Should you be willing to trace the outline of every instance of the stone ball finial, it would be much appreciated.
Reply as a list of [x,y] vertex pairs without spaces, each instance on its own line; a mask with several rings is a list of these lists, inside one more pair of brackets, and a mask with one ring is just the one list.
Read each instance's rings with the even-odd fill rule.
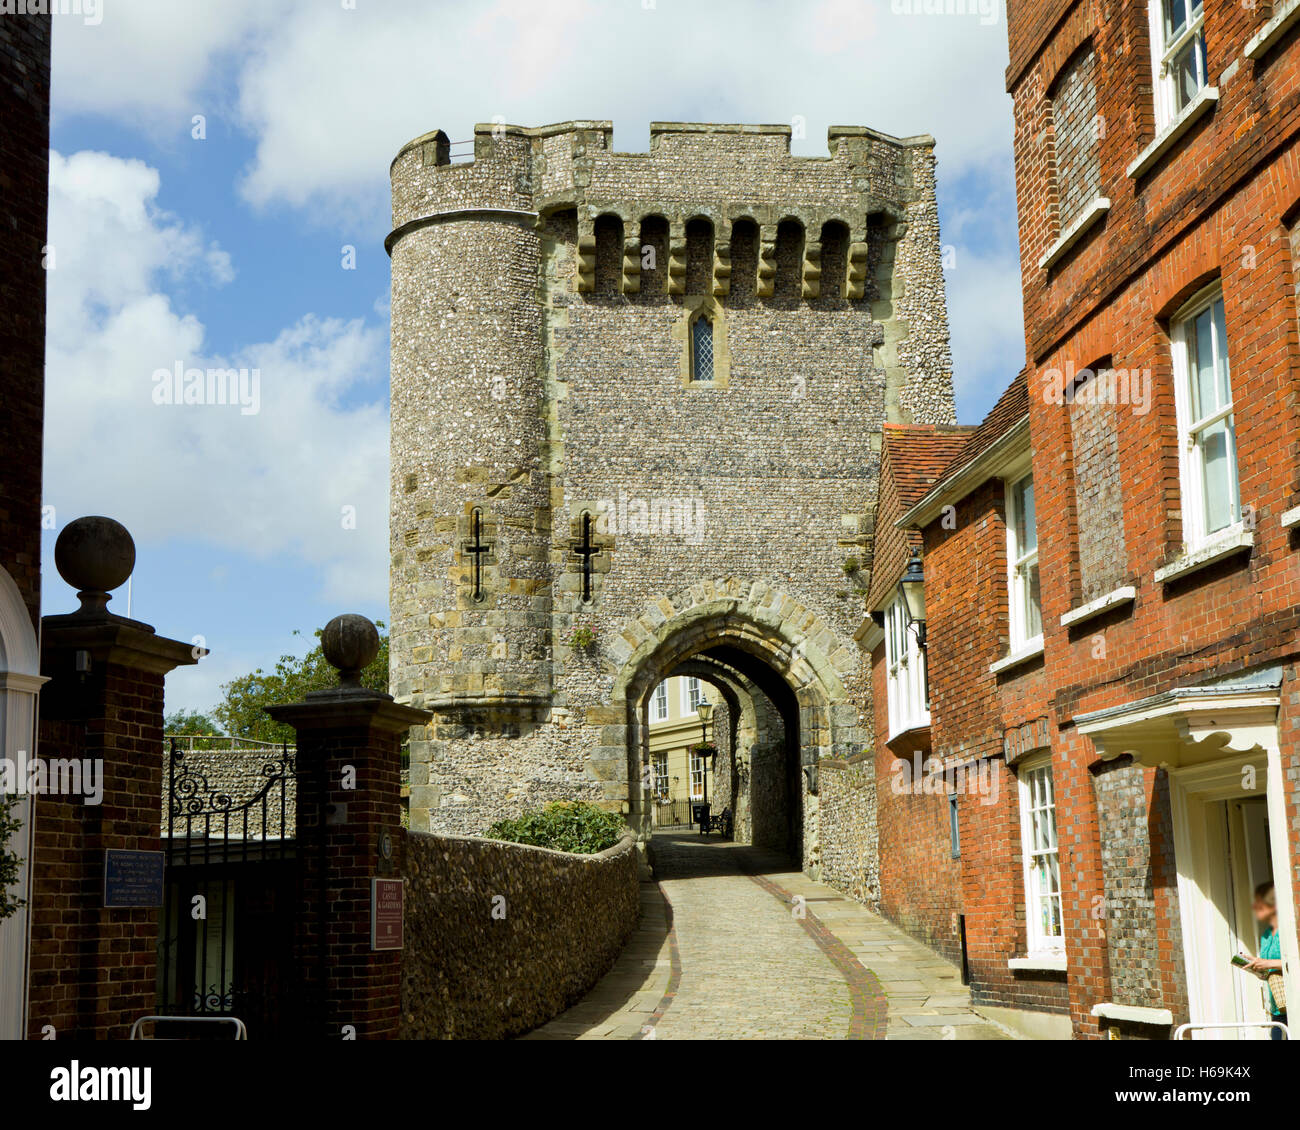
[[65,526],[57,538],[54,551],[56,567],[61,577],[78,592],[81,602],[80,613],[105,613],[110,592],[125,583],[132,573],[136,558],[135,546],[129,531],[120,523],[105,516],[87,516],[76,519]]
[[340,687],[360,687],[361,671],[375,659],[379,651],[380,641],[377,629],[370,620],[360,614],[345,614],[336,617],[327,624],[321,636],[321,646],[325,659],[339,671]]

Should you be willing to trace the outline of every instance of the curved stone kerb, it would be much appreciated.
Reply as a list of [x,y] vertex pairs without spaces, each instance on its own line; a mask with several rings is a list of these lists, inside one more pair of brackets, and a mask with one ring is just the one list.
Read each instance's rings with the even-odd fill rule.
[[798,696],[815,684],[828,703],[848,701],[843,679],[853,670],[853,653],[814,611],[771,585],[732,577],[698,584],[648,606],[639,617],[629,620],[606,636],[601,649],[615,678],[611,699],[624,702],[635,680],[661,651],[675,663],[712,643],[731,642],[764,659],[788,681]]

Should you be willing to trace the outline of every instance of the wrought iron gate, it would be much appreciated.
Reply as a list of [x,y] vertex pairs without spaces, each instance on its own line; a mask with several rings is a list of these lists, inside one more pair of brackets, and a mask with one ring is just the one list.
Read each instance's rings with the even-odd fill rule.
[[186,749],[173,737],[167,754],[162,821],[167,880],[159,936],[158,1013],[178,1020],[159,1024],[155,1034],[175,1038],[211,1033],[211,1025],[185,1025],[184,1018],[234,1016],[245,1022],[251,1039],[289,1035],[302,1013],[301,984],[294,958],[295,927],[304,891],[296,833],[295,752],[291,747],[220,739],[189,740]]

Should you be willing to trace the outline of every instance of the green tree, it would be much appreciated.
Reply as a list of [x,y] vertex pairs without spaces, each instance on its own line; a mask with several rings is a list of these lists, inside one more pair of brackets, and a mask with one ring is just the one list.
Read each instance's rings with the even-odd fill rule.
[[[261,667],[222,686],[223,699],[211,712],[227,733],[233,737],[266,742],[295,742],[295,733],[291,727],[273,720],[265,713],[265,706],[298,702],[309,692],[337,686],[337,672],[325,659],[318,642],[304,656],[282,655],[273,670],[268,672]],[[380,648],[375,660],[363,670],[361,680],[366,688],[388,693],[389,641],[383,622],[377,622],[380,632]],[[322,633],[318,630],[314,633],[318,640]]]
[[16,899],[9,894],[8,887],[18,880],[23,858],[7,849],[7,840],[21,828],[21,821],[13,811],[20,802],[19,797],[0,794],[0,922],[9,917],[25,904],[25,900]]
[[220,736],[223,732],[220,725],[208,715],[193,711],[178,710],[166,715],[164,721],[165,734],[197,737]]

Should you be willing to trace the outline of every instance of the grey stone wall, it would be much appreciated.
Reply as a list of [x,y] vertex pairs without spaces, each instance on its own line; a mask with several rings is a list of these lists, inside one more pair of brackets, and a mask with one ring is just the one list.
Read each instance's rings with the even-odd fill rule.
[[[550,799],[587,799],[637,816],[639,702],[624,697],[651,659],[637,649],[714,598],[730,618],[766,621],[772,665],[808,698],[801,735],[805,758],[866,739],[858,705],[870,702],[852,637],[863,609],[844,581],[843,559],[863,555],[875,503],[880,427],[884,421],[953,422],[953,394],[930,138],[899,140],[858,128],[832,129],[827,158],[792,158],[787,127],[654,125],[650,153],[612,153],[609,123],[584,122],[544,128],[478,127],[473,164],[442,165],[438,134],[414,141],[393,162],[392,541],[392,683],[398,699],[435,711],[435,723],[412,739],[411,827],[467,834]],[[713,321],[716,381],[689,383],[688,326],[701,315]],[[583,600],[583,514],[597,516],[590,601]],[[592,632],[594,647],[571,645],[577,628]],[[712,251],[702,241],[700,219],[713,225]]]
[[820,878],[868,907],[878,909],[880,897],[875,794],[876,786],[873,762],[869,759],[860,762],[824,761],[819,765],[819,792],[818,801],[821,871]]
[[1055,85],[1051,96],[1056,145],[1056,167],[1062,229],[1067,227],[1082,209],[1100,194],[1101,180],[1098,131],[1095,52],[1088,48],[1079,52],[1067,63]]
[[610,968],[636,926],[639,910],[638,852],[632,834],[601,855],[583,856],[488,840],[407,833],[402,857],[407,899],[402,972],[402,1039],[500,1039],[527,1032],[552,1018],[581,998]]
[[1117,408],[1104,397],[1087,395],[1085,384],[1078,399],[1069,407],[1070,417],[1081,594],[1081,603],[1090,601],[1111,591],[1122,584],[1128,575],[1123,509],[1123,484],[1118,454]]
[[[1098,811],[1098,829],[1105,889],[1104,916],[1097,919],[1105,928],[1113,1000],[1122,1005],[1169,1009],[1180,1016],[1185,995],[1181,962],[1174,963],[1173,975],[1177,982],[1168,1000],[1162,982],[1160,922],[1179,935],[1178,896],[1172,868],[1164,868],[1152,852],[1153,826],[1161,842],[1172,843],[1172,817],[1166,781],[1157,780],[1149,805],[1145,777],[1148,771],[1126,757],[1100,766],[1095,779]],[[1164,942],[1167,952],[1181,953],[1181,938],[1175,937]],[[1156,901],[1159,892],[1168,908],[1158,914]]]

